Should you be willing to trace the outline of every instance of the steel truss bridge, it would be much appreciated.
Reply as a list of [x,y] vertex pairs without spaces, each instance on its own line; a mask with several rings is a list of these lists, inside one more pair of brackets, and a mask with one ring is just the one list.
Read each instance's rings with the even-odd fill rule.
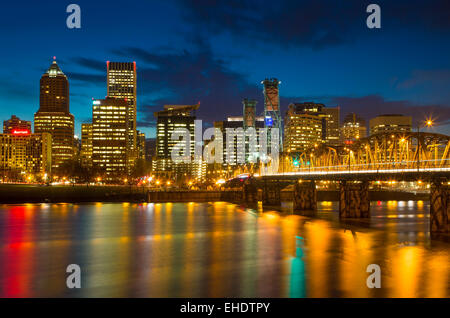
[[450,171],[450,136],[433,133],[423,133],[412,132],[408,133],[377,134],[367,137],[345,146],[334,147],[323,145],[312,148],[310,151],[298,155],[282,154],[279,163],[278,172],[272,172],[269,166],[268,172],[261,170],[259,175],[311,176],[315,175],[319,178],[326,175],[371,174],[423,173],[446,172]]
[[249,185],[244,188],[244,198],[252,198],[252,188],[259,188],[263,190],[263,205],[278,205],[280,196],[279,191],[289,184],[295,184],[294,197],[294,210],[315,209],[316,200],[315,180],[332,180],[340,182],[340,217],[370,217],[370,202],[368,196],[369,182],[379,180],[414,181],[425,181],[430,182],[430,231],[435,232],[450,232],[450,136],[434,133],[416,132],[399,133],[395,132],[388,134],[376,134],[344,146],[334,147],[322,145],[313,148],[309,151],[296,156],[291,154],[284,154],[279,157],[277,172],[270,166],[260,167],[260,173],[255,175],[254,186]]

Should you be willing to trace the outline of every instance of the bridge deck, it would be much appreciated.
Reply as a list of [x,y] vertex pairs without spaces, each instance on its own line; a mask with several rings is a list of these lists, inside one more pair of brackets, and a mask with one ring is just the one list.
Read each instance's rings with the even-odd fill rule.
[[352,180],[356,181],[360,180],[369,181],[386,180],[409,181],[415,181],[419,180],[424,181],[428,181],[436,179],[441,179],[450,180],[450,167],[446,167],[444,168],[428,168],[392,169],[357,170],[331,170],[321,171],[313,170],[277,173],[273,174],[255,175],[256,178],[262,179],[275,180],[273,179],[286,180],[290,179],[295,180],[299,179],[310,180]]

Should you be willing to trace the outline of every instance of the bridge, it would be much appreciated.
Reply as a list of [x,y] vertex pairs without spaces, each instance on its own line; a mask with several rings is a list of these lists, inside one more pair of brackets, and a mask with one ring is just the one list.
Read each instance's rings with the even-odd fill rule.
[[340,196],[339,201],[339,214],[341,218],[370,218],[369,184],[375,181],[422,181],[430,183],[430,231],[436,233],[450,233],[450,136],[435,133],[413,132],[403,133],[378,134],[338,147],[333,147],[324,145],[316,146],[309,151],[301,154],[282,154],[276,165],[261,165],[258,173],[244,183],[242,197],[244,201],[250,202],[255,200],[258,189],[262,189],[262,198],[263,206],[280,206],[280,191],[289,184],[294,184],[294,211],[315,210],[317,206],[317,196],[315,182],[319,180],[330,180],[339,183]]

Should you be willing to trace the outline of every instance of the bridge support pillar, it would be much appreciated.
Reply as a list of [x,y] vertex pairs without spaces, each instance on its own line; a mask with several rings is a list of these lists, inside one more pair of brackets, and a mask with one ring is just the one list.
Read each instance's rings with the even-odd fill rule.
[[448,185],[444,185],[439,181],[433,181],[430,190],[430,229],[431,233],[446,233],[450,232],[450,225],[449,221],[450,217],[450,188]]
[[316,190],[315,181],[303,181],[299,180],[301,181],[295,183],[294,188],[293,208],[294,212],[298,211],[311,210],[317,210],[317,194]]
[[355,182],[341,181],[340,186],[339,214],[340,218],[370,218],[370,204],[368,186],[368,182],[365,181],[361,182]]
[[262,200],[263,208],[266,207],[274,207],[281,206],[281,190],[277,183],[275,182],[270,182],[264,181],[262,192]]
[[255,183],[250,179],[248,179],[244,184],[243,186],[242,199],[243,202],[249,204],[257,204],[258,200],[258,189]]

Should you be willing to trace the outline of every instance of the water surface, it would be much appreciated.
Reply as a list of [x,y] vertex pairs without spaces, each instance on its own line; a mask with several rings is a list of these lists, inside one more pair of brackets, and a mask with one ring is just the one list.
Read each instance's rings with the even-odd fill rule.
[[[0,205],[0,297],[450,297],[450,244],[442,240],[430,240],[429,230],[428,202],[391,201],[386,202],[372,202],[372,216],[370,220],[339,222],[336,203],[320,201],[317,214],[314,218],[292,214],[290,204],[285,204],[282,212],[255,210],[224,202],[196,203],[134,204],[128,203]],[[66,287],[66,267],[70,264],[79,264],[82,271],[82,289],[71,290]],[[382,289],[369,289],[366,285],[368,264],[379,264],[382,272]]]

